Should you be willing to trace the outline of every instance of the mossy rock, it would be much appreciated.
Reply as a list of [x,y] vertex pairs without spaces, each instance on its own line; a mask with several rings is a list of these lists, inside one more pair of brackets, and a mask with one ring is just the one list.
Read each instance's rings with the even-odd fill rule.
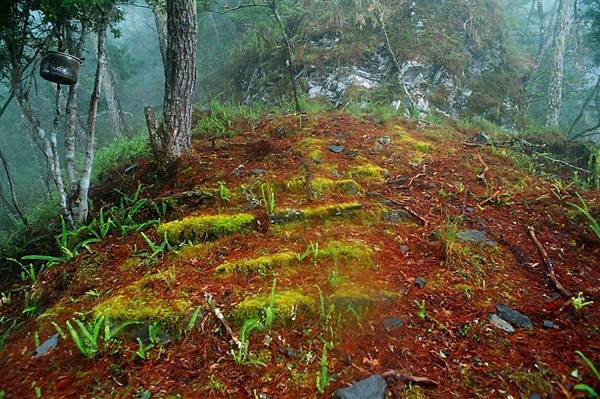
[[[273,306],[276,311],[276,322],[285,324],[293,320],[296,315],[314,316],[318,314],[318,301],[298,290],[286,290],[284,291],[276,291],[274,295]],[[234,323],[241,325],[246,320],[252,318],[261,318],[270,301],[270,293],[267,294],[253,295],[247,297],[235,307],[229,316]]]
[[349,203],[345,203],[326,205],[314,207],[306,208],[302,210],[305,219],[327,219],[335,217],[340,217],[347,216],[358,211],[362,209],[362,204],[355,202],[351,202]]
[[248,229],[255,221],[255,217],[247,213],[241,213],[230,215],[208,215],[187,217],[181,220],[171,222],[160,225],[157,230],[159,236],[165,236],[172,243],[179,243],[186,240],[197,241],[204,241],[244,231]]
[[325,220],[337,217],[343,217],[348,216],[362,209],[362,204],[355,202],[345,203],[327,205],[305,208],[301,210],[288,209],[288,210],[277,212],[269,215],[270,221],[275,224],[284,224],[306,220],[317,219]]
[[151,285],[162,278],[158,275],[149,275],[120,290],[112,296],[101,302],[91,310],[95,317],[103,316],[111,320],[120,322],[127,321],[158,321],[165,324],[174,324],[190,312],[193,306],[189,300],[183,298],[169,299],[164,299],[157,297]]
[[[314,196],[321,198],[331,194],[336,194],[354,195],[359,193],[362,189],[358,183],[352,179],[341,179],[337,180],[321,177],[315,177],[311,182],[311,189]],[[298,177],[281,184],[283,190],[294,192],[305,190],[306,185],[306,181],[304,177]]]
[[297,253],[289,251],[285,251],[271,255],[267,255],[256,258],[246,258],[221,264],[215,270],[215,275],[222,277],[228,276],[232,274],[240,274],[244,275],[251,274],[263,274],[269,271],[292,266],[299,263],[299,258]]
[[344,311],[351,308],[356,310],[368,308],[370,306],[376,303],[391,302],[395,295],[393,293],[378,289],[368,287],[366,284],[354,282],[347,282],[336,287],[329,299],[329,303],[333,304],[338,311]]
[[347,261],[355,261],[361,265],[369,265],[373,264],[374,252],[372,249],[365,244],[359,241],[348,241],[344,242],[338,241],[330,241],[324,248],[319,250],[318,258],[332,258],[336,257],[339,261],[349,262]]
[[371,182],[382,182],[385,177],[389,175],[389,172],[385,169],[373,164],[364,164],[352,168],[350,171],[350,176],[355,179],[362,181]]

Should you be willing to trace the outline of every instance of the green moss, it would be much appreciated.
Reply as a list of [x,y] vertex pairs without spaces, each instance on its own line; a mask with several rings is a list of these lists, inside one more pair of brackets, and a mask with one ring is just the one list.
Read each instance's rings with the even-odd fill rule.
[[161,279],[161,275],[149,275],[124,288],[111,297],[95,306],[92,311],[95,316],[104,316],[116,321],[135,320],[140,321],[155,320],[159,320],[164,322],[173,323],[177,321],[192,308],[191,302],[182,298],[166,300],[157,297],[153,289],[149,285]]
[[327,219],[333,217],[341,216],[345,216],[352,213],[362,209],[362,204],[355,202],[348,203],[344,203],[328,205],[306,208],[302,210],[302,215],[303,213],[305,219]]
[[[346,194],[350,195],[359,193],[361,189],[360,185],[355,181],[351,179],[344,179],[336,180],[320,177],[315,177],[311,182],[311,187],[313,194],[317,197],[324,197],[328,195],[334,193]],[[292,192],[296,192],[304,190],[306,185],[306,180],[302,177],[297,177],[288,181],[281,185],[284,190]]]
[[330,241],[324,248],[319,250],[319,258],[330,258],[337,257],[338,260],[345,261],[356,261],[361,264],[373,264],[373,250],[360,241],[346,241],[348,242]]
[[223,277],[233,274],[251,274],[255,273],[262,274],[272,270],[288,267],[298,263],[298,254],[290,251],[286,251],[271,255],[267,255],[256,258],[247,258],[221,264],[221,265],[216,268],[214,273],[218,276]]
[[[297,290],[287,290],[285,291],[275,292],[274,301],[274,307],[276,311],[276,321],[284,323],[293,319],[296,314],[313,315],[318,314],[318,302],[313,298],[308,296]],[[246,298],[236,306],[230,315],[231,319],[237,324],[241,324],[246,320],[250,318],[258,318],[262,316],[264,309],[269,305],[270,293],[261,295],[253,295]]]
[[313,161],[319,161],[322,157],[322,149],[324,145],[324,141],[313,137],[306,137],[296,145],[305,152],[307,158]]
[[188,217],[181,220],[167,223],[160,225],[157,230],[159,236],[166,236],[171,243],[179,243],[186,240],[201,241],[212,239],[231,234],[244,231],[254,222],[255,218],[252,214],[245,213],[230,215],[218,215],[196,216]]
[[386,170],[376,165],[370,164],[365,164],[354,167],[350,171],[350,175],[351,177],[359,180],[381,182],[390,173]]
[[403,132],[398,135],[401,141],[401,142],[405,143],[412,149],[418,152],[424,153],[428,153],[434,151],[434,146],[430,143],[420,140],[418,140]]
[[403,397],[406,399],[426,399],[426,396],[422,388],[417,385],[410,385],[404,392],[405,396]]

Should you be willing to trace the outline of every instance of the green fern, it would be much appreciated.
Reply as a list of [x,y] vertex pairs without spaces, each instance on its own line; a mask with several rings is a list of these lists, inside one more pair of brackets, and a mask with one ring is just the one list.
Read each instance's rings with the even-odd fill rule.
[[77,330],[68,320],[66,323],[67,328],[76,347],[84,356],[90,358],[95,356],[99,349],[99,344],[100,330],[101,326],[104,321],[104,315],[96,318],[87,325],[77,319],[73,319],[79,330]]
[[569,203],[569,205],[578,210],[580,214],[588,220],[589,224],[588,226],[596,236],[600,239],[600,222],[598,222],[591,213],[587,203],[583,197],[578,193],[576,193],[577,197],[579,198],[580,204]]

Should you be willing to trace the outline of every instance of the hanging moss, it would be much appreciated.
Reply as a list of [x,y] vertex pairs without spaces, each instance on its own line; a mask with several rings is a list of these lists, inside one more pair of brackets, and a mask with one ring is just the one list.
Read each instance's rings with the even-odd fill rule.
[[252,214],[245,213],[230,215],[220,215],[198,216],[188,217],[181,220],[167,223],[160,225],[157,230],[159,236],[166,236],[170,243],[179,243],[186,240],[199,241],[204,241],[239,232],[246,230],[254,222],[255,218]]

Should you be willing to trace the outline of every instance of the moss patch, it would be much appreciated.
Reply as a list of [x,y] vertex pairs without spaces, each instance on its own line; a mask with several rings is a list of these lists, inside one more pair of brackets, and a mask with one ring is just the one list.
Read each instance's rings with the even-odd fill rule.
[[[316,197],[324,197],[329,194],[335,193],[351,195],[357,194],[361,191],[361,187],[355,180],[349,179],[343,179],[337,180],[320,177],[315,177],[311,182],[311,190]],[[281,185],[284,190],[292,192],[296,192],[304,190],[306,185],[306,181],[304,177],[298,177],[288,181]]]
[[169,323],[177,322],[185,313],[189,312],[192,307],[191,302],[185,299],[180,298],[176,299],[162,299],[156,296],[154,290],[149,286],[161,278],[157,275],[150,275],[139,280],[121,290],[113,296],[95,306],[92,311],[95,316],[104,316],[116,321],[141,321],[156,320]]
[[[310,315],[314,315],[318,313],[318,302],[313,298],[308,296],[297,290],[287,290],[285,291],[275,292],[273,304],[276,311],[276,321],[283,323],[291,321],[297,314]],[[231,319],[237,324],[241,324],[246,320],[250,318],[261,318],[265,308],[269,305],[270,293],[261,295],[253,295],[246,298],[236,306],[230,315]]]
[[256,258],[246,258],[222,264],[216,268],[214,273],[218,276],[223,277],[233,274],[250,274],[255,273],[262,274],[272,270],[288,267],[298,263],[299,262],[297,253],[289,251],[285,251],[271,255],[267,255]]
[[245,213],[230,215],[218,215],[198,216],[188,217],[181,220],[167,223],[160,225],[157,230],[159,236],[166,236],[171,243],[179,243],[186,240],[201,241],[212,239],[246,230],[256,219],[252,214]]
[[335,241],[330,241],[324,248],[319,251],[319,258],[330,258],[337,257],[338,260],[347,261],[356,261],[361,264],[373,264],[373,250],[360,241],[349,241],[345,242]]
[[389,175],[388,171],[376,165],[370,164],[365,164],[354,167],[350,171],[350,176],[355,179],[371,182],[379,182],[383,181],[385,177]]
[[420,140],[416,139],[405,133],[401,131],[398,136],[402,143],[406,144],[413,150],[422,153],[428,153],[434,151],[434,146],[430,143]]
[[327,219],[333,217],[345,216],[353,213],[361,209],[362,209],[362,204],[355,202],[348,203],[344,203],[328,205],[306,208],[302,210],[302,215],[303,213],[305,219]]

